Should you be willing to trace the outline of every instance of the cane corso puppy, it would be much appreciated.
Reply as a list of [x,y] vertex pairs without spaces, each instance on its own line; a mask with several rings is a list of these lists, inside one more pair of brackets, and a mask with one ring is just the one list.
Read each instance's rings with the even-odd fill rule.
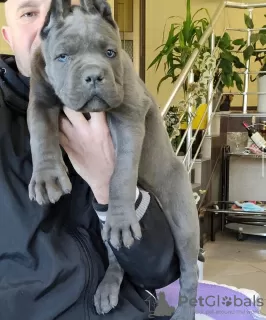
[[[32,63],[30,91],[30,100],[27,117],[29,126],[33,165],[33,172],[29,187],[29,196],[40,204],[54,203],[64,194],[71,192],[71,185],[60,149],[58,123],[59,113],[64,105],[82,113],[105,111],[116,153],[115,169],[110,184],[110,196],[106,221],[103,228],[103,241],[109,241],[116,249],[122,245],[130,248],[135,239],[141,239],[142,234],[135,210],[135,193],[137,181],[156,196],[169,222],[175,242],[176,252],[180,260],[181,275],[180,280],[180,295],[190,302],[180,304],[171,319],[194,320],[195,308],[191,302],[197,295],[198,276],[197,271],[197,261],[199,250],[199,227],[197,210],[188,173],[173,151],[161,117],[160,110],[156,102],[134,70],[131,59],[121,47],[121,41],[118,27],[112,16],[110,7],[106,0],[81,0],[80,6],[70,6],[70,0],[53,0],[41,32],[41,47],[36,50]],[[98,313],[107,312],[116,305],[123,273],[109,247],[110,264],[105,276],[95,295],[95,305]],[[115,271],[121,279],[110,286],[111,278],[108,273]],[[106,297],[107,289],[110,294]]]

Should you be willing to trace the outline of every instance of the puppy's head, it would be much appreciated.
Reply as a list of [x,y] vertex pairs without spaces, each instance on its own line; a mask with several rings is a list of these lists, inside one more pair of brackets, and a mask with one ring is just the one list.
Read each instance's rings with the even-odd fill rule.
[[77,111],[86,112],[91,112],[104,111],[118,106],[122,103],[124,94],[123,89],[123,68],[121,52],[121,42],[119,34],[119,30],[112,16],[110,7],[106,0],[81,0],[80,6],[70,6],[70,0],[52,0],[50,9],[48,13],[43,27],[41,31],[42,47],[42,54],[44,59],[46,75],[56,94],[60,99],[64,105]]

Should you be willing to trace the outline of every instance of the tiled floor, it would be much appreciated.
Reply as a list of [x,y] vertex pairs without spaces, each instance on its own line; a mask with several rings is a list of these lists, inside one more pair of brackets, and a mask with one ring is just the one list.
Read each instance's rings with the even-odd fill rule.
[[210,280],[222,284],[231,285],[240,288],[245,288],[257,291],[264,300],[264,305],[262,308],[262,313],[266,315],[266,237],[249,236],[248,239],[242,242],[237,241],[235,234],[228,231],[223,232],[225,233],[217,234],[216,242],[209,242],[204,246],[206,261],[204,267],[204,280]]

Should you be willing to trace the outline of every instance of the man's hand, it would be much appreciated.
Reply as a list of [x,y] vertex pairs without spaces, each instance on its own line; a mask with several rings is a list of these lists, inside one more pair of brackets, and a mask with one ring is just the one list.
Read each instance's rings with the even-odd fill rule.
[[64,108],[65,116],[60,117],[60,143],[68,155],[76,172],[89,184],[97,201],[102,204],[107,204],[109,199],[109,183],[114,170],[115,155],[112,141],[104,113],[91,113],[91,119],[88,121],[82,113],[76,112],[68,108]]

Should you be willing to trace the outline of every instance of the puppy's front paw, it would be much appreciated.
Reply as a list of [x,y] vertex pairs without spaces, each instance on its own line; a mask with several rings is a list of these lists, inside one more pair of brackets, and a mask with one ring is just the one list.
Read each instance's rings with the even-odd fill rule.
[[49,169],[45,168],[43,169],[41,168],[34,171],[29,185],[29,196],[30,200],[35,200],[38,204],[43,205],[51,203],[54,203],[58,201],[62,195],[67,194],[71,192],[72,186],[69,178],[67,172],[65,165],[61,163],[50,164]]
[[136,213],[134,210],[130,211],[127,210],[126,214],[124,213],[118,214],[117,212],[114,214],[108,212],[106,221],[103,228],[102,235],[104,241],[110,241],[113,247],[117,249],[121,248],[121,244],[126,247],[130,248],[136,239],[140,240],[142,236],[140,225],[137,219]]
[[103,280],[98,287],[96,293],[94,297],[94,303],[96,310],[98,314],[105,314],[117,306],[119,297],[120,285],[120,279],[117,279],[111,274],[108,275],[107,272]]

